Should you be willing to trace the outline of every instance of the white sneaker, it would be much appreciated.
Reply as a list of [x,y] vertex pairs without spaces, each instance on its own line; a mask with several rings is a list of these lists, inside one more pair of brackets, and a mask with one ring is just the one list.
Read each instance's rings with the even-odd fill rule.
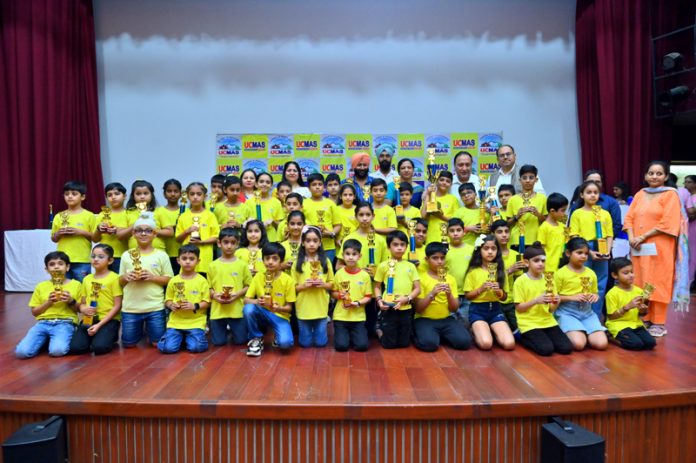
[[247,344],[248,348],[246,352],[246,356],[252,356],[256,357],[260,356],[262,352],[264,347],[262,338],[252,338]]

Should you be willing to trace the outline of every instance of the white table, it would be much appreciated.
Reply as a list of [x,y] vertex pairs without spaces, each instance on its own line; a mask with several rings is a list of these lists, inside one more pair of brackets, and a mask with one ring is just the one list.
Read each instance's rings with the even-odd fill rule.
[[51,231],[47,229],[39,230],[24,230],[4,231],[5,278],[5,291],[33,292],[35,286],[41,281],[48,279],[43,260],[48,253],[56,250],[56,244],[51,241],[50,237]]

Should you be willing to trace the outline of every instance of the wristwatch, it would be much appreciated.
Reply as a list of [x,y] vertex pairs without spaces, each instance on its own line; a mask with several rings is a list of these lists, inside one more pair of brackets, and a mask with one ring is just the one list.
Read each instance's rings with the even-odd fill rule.
[[411,295],[408,295],[407,297],[409,305],[410,304],[412,303],[412,299]]
[[199,303],[195,303],[194,305],[194,309],[193,312],[196,313],[198,313],[196,312],[200,309],[200,305]]

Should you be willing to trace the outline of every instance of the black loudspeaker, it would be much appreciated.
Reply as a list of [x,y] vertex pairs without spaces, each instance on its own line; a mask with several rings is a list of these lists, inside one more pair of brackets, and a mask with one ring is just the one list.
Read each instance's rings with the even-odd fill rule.
[[7,439],[2,445],[4,463],[28,463],[32,462],[53,463],[65,463],[67,459],[67,446],[64,419],[59,416],[54,416],[44,421],[25,425]]
[[541,463],[603,463],[605,459],[605,441],[603,437],[588,430],[574,423],[565,421],[558,417],[552,417],[549,423],[542,425],[541,444]]

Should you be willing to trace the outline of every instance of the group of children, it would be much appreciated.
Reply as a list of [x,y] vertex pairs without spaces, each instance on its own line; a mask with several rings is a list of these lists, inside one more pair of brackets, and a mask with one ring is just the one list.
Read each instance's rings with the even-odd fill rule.
[[[585,348],[606,349],[609,339],[624,348],[638,350],[656,346],[638,316],[646,310],[647,294],[634,285],[631,261],[616,258],[609,270],[612,228],[610,215],[596,205],[600,188],[592,181],[580,186],[582,204],[567,220],[568,199],[556,192],[546,197],[533,189],[537,174],[535,166],[524,165],[520,172],[522,190],[518,195],[510,184],[499,187],[496,199],[477,203],[477,187],[467,182],[459,187],[459,199],[449,193],[453,175],[443,170],[424,193],[422,207],[411,206],[412,186],[403,183],[398,189],[400,204],[390,204],[386,182],[375,178],[367,188],[312,173],[307,180],[309,197],[302,197],[283,181],[274,189],[271,174],[232,176],[214,176],[210,200],[204,184],[193,181],[184,191],[177,180],[168,180],[162,188],[168,205],[157,208],[153,185],[140,179],[133,184],[128,202],[124,186],[114,182],[104,188],[108,205],[97,216],[81,207],[86,193],[83,183],[67,182],[63,194],[68,208],[53,219],[52,238],[59,248],[44,258],[51,279],[36,286],[29,305],[37,322],[15,348],[17,357],[30,358],[47,345],[51,356],[89,352],[107,354],[120,339],[123,347],[136,346],[144,336],[163,353],[206,351],[212,345],[246,344],[248,356],[260,356],[266,331],[273,331],[273,346],[285,351],[297,343],[302,347],[326,347],[328,321],[333,324],[335,349],[365,351],[373,334],[384,348],[406,347],[412,342],[422,351],[436,351],[441,344],[467,350],[473,342],[481,349],[491,349],[494,343],[509,351],[518,342],[540,355],[565,354]],[[606,293],[609,272],[617,284]]]

